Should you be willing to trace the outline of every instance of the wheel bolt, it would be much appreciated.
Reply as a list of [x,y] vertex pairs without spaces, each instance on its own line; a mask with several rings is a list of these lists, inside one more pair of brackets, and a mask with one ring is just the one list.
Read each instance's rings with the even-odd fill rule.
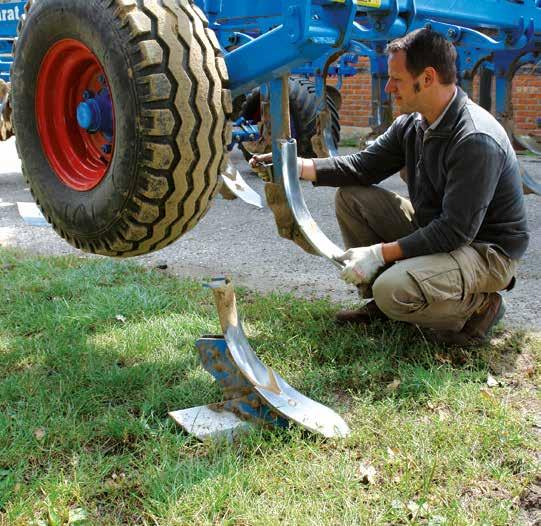
[[92,95],[90,91],[86,90],[83,93],[83,99],[85,100],[89,100],[87,99],[91,98],[91,94]]
[[101,149],[103,153],[108,154],[112,153],[111,152],[111,145],[109,144],[104,144]]
[[99,83],[103,85],[105,84],[105,79],[104,75],[99,75],[98,80]]

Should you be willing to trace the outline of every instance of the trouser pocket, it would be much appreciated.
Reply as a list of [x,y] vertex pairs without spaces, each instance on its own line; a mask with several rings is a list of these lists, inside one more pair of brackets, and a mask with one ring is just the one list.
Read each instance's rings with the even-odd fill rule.
[[446,301],[458,301],[462,300],[464,293],[464,282],[460,268],[456,261],[447,254],[437,254],[426,257],[428,266],[424,265],[416,269],[410,269],[407,271],[410,277],[416,282],[424,296],[425,300],[429,304]]
[[507,288],[511,282],[516,272],[517,262],[509,258],[497,250],[493,246],[486,244],[475,244],[470,246],[462,247],[450,253],[450,254],[457,262],[461,270],[464,281],[464,289],[466,294],[485,293],[497,292]]

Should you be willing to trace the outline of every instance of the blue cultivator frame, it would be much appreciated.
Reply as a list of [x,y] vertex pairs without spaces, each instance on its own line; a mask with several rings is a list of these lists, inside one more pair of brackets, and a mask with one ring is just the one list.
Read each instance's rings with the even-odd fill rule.
[[541,53],[541,0],[535,0],[489,0],[355,0],[295,0],[238,2],[234,0],[196,0],[196,4],[205,12],[224,50],[233,93],[237,95],[265,82],[270,83],[271,116],[276,178],[281,174],[278,139],[283,136],[285,114],[282,105],[283,83],[278,79],[298,67],[319,77],[318,92],[322,91],[326,63],[344,52],[369,57],[372,75],[373,111],[372,123],[376,128],[387,125],[391,114],[389,100],[384,91],[387,75],[387,66],[383,51],[386,42],[418,28],[429,26],[457,45],[459,74],[462,87],[471,95],[474,76],[482,65],[492,71],[496,86],[496,115],[512,136],[511,81],[516,71],[522,65],[539,61]]
[[[514,135],[511,102],[511,82],[516,71],[522,65],[539,61],[541,56],[541,0],[355,0],[255,0],[248,2],[233,0],[195,0],[195,4],[204,11],[224,51],[233,95],[239,95],[268,82],[271,102],[271,128],[275,131],[273,152],[278,153],[277,138],[283,135],[282,83],[277,79],[289,73],[314,76],[322,110],[325,104],[323,96],[325,77],[332,74],[339,77],[338,88],[342,77],[356,74],[353,65],[359,55],[369,57],[372,80],[372,115],[370,124],[378,134],[390,123],[392,116],[390,100],[384,90],[387,79],[387,62],[383,53],[386,42],[421,27],[428,26],[444,35],[457,45],[460,84],[472,96],[473,80],[482,67],[489,72],[496,88],[496,118]],[[12,47],[18,23],[26,1],[0,4],[0,78],[8,81]],[[257,130],[240,121],[235,129],[235,141],[254,140]],[[481,100],[490,98],[490,83],[481,92]]]
[[14,2],[12,3],[0,4],[0,80],[9,81],[9,72],[11,64],[13,60],[13,43],[16,36],[18,23],[20,18],[24,11],[25,2]]

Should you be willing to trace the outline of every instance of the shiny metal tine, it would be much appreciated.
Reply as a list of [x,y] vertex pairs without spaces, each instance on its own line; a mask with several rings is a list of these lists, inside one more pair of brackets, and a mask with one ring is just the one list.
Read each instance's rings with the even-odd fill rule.
[[221,176],[224,183],[231,192],[246,203],[261,209],[265,207],[264,201],[261,195],[260,195],[252,188],[248,184],[241,175],[239,171],[229,162],[225,171]]
[[287,419],[313,432],[319,433],[326,437],[346,437],[350,432],[349,428],[343,419],[338,414],[328,407],[305,396],[291,386],[275,371],[264,364],[254,352],[245,334],[238,314],[234,289],[231,281],[221,278],[212,281],[211,287],[213,292],[224,336],[233,362],[244,377],[272,410]]
[[298,225],[305,238],[320,255],[328,259],[336,266],[342,270],[343,264],[335,259],[344,252],[344,251],[331,241],[321,230],[311,215],[307,207],[303,197],[298,175],[297,164],[297,154],[296,141],[293,139],[280,141],[283,171],[283,183],[289,206]]
[[526,135],[520,135],[514,134],[513,136],[514,140],[524,148],[530,152],[537,156],[541,156],[541,144],[533,137]]
[[529,194],[527,193],[532,193],[541,196],[541,183],[538,178],[534,178],[527,170],[523,163],[521,161],[520,165],[522,181],[524,189],[524,193]]

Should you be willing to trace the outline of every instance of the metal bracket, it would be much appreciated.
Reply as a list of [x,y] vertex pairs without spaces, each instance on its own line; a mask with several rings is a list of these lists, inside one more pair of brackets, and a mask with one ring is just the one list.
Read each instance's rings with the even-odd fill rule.
[[388,40],[405,34],[412,26],[413,18],[407,22],[400,17],[400,9],[399,0],[389,0],[389,10],[386,15],[376,14],[372,12],[368,13],[368,18],[369,24],[365,25],[356,20],[353,23],[353,30],[351,36],[353,40],[365,41],[382,40]]
[[526,48],[531,41],[534,34],[534,29],[533,20],[529,20],[527,27],[522,17],[519,24],[519,28],[506,38],[501,40],[497,40],[474,29],[468,28],[454,24],[450,24],[431,19],[426,20],[425,26],[447,36],[448,39],[456,44],[467,45],[471,48],[478,48],[490,51],[501,51],[518,50]]

